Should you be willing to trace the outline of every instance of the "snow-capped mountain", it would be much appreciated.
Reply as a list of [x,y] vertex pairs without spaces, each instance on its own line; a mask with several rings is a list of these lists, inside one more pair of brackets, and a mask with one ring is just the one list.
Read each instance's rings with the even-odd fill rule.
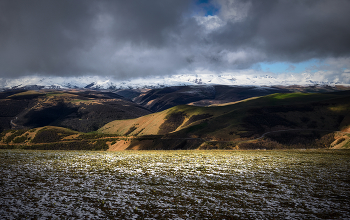
[[70,77],[49,77],[31,76],[14,79],[0,79],[0,89],[12,89],[16,88],[37,89],[49,88],[54,89],[82,88],[95,89],[116,89],[139,88],[154,88],[171,86],[192,85],[248,85],[261,86],[284,85],[312,85],[316,84],[325,85],[349,85],[339,81],[317,80],[314,75],[307,74],[303,74],[295,76],[291,75],[288,76],[282,75],[273,76],[269,75],[241,75],[223,74],[219,75],[213,74],[196,74],[194,75],[186,74],[181,75],[163,76],[159,76],[143,78],[136,78],[128,80],[117,80],[112,78],[100,76]]

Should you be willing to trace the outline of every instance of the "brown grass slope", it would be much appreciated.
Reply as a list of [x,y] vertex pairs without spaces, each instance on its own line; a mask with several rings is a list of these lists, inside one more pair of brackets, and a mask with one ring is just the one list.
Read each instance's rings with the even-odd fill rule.
[[109,135],[94,133],[84,133],[78,132],[65,128],[53,126],[46,126],[44,127],[29,129],[9,130],[3,131],[0,135],[0,149],[28,149],[51,150],[106,150],[122,138],[115,135]]

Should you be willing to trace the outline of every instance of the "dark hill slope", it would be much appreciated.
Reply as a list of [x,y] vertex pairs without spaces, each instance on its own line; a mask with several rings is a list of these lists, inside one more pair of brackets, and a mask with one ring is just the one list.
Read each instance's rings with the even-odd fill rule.
[[0,99],[1,125],[2,130],[12,128],[16,129],[40,127],[50,125],[60,126],[83,132],[88,132],[96,130],[108,122],[118,119],[123,119],[136,118],[151,113],[150,111],[143,107],[132,102],[125,100],[120,96],[110,92],[88,91],[41,91],[37,92],[33,91],[27,91],[8,96],[4,99]]
[[214,86],[215,90],[215,99],[220,100],[224,100],[237,101],[245,99],[252,97],[261,96],[267,95],[275,93],[287,93],[292,92],[289,90],[284,88],[270,87],[266,87],[244,86],[234,86],[216,85],[218,86]]
[[[299,86],[277,86],[267,87],[245,86],[238,86],[216,85],[211,86],[205,85],[200,85],[196,86],[178,86],[156,89],[152,89],[142,93],[133,99],[134,102],[141,105],[154,112],[159,112],[178,105],[188,104],[198,106],[206,106],[229,103],[238,101],[253,97],[262,96],[277,93],[292,93],[296,92],[313,93],[321,93],[337,91],[347,88],[324,86],[309,86],[305,87]],[[123,90],[118,92],[118,94],[124,95],[130,99],[130,94],[136,95],[138,93],[134,90]]]
[[159,89],[153,89],[141,94],[137,97],[133,99],[133,101],[155,112],[158,112],[178,105],[189,104],[200,106],[208,106],[214,104],[219,104],[243,100],[251,97],[262,96],[275,93],[290,92],[290,90],[282,88],[272,87],[239,86],[229,86],[221,85],[209,86],[203,85],[201,86],[184,86],[170,87]]
[[[37,98],[42,94],[34,92],[29,92],[25,90],[13,90],[11,91],[1,92],[0,95],[0,131],[7,130],[5,129],[9,129],[13,126],[11,125],[11,121],[16,118],[16,116],[31,106],[35,103]],[[23,95],[16,96],[16,94],[21,94]]]
[[214,87],[210,86],[175,86],[173,87],[168,87],[160,89],[153,89],[145,93],[140,94],[139,96],[133,99],[134,102],[143,106],[149,109],[154,112],[158,112],[178,105],[187,104],[193,102],[199,101],[205,99],[214,99],[215,95],[215,91]]

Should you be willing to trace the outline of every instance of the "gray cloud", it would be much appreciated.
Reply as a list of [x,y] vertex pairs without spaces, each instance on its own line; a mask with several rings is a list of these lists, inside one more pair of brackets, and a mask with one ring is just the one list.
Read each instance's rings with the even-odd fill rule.
[[350,29],[347,21],[350,21],[350,15],[348,11],[350,8],[350,1],[342,0],[332,1],[319,0],[315,1],[284,1],[278,2],[273,5],[270,13],[263,16],[259,25],[257,37],[258,35],[263,42],[260,46],[269,53],[277,56],[281,55],[286,59],[296,62],[316,57],[321,58],[329,56],[345,56],[349,55],[350,49],[350,44],[349,40],[350,34]]
[[0,4],[0,77],[19,77],[32,74],[64,76],[81,75],[107,75],[122,79],[139,76],[172,74],[182,70],[209,69],[215,71],[224,71],[247,68],[259,62],[299,62],[314,58],[323,58],[342,59],[350,56],[350,27],[347,23],[350,19],[350,0],[317,0],[301,1],[272,0],[258,1],[228,0],[214,0],[210,3],[219,9],[218,15],[204,19],[202,10],[199,15],[193,14],[199,6],[193,1],[153,0],[145,1],[73,0],[30,0],[2,0]]
[[[297,1],[271,0],[265,1],[252,1],[246,17],[238,21],[229,19],[227,25],[221,31],[215,32],[211,36],[217,43],[233,50],[240,48],[254,48],[267,55],[264,61],[283,61],[298,62],[314,58],[323,58],[331,56],[348,56],[350,51],[350,28],[348,24],[350,17],[348,11],[350,8],[350,2],[346,0],[338,0],[334,1],[324,0]],[[224,15],[221,16],[225,19]]]

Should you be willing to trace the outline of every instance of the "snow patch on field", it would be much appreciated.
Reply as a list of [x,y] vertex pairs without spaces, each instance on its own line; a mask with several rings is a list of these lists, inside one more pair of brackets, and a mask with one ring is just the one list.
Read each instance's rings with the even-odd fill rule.
[[350,213],[350,187],[349,176],[350,156],[349,152],[301,151],[185,151],[97,152],[34,151],[0,150],[0,177],[0,217],[6,219],[33,218],[37,219],[58,218],[85,218],[89,219],[112,218],[128,219],[149,218],[183,219],[192,218],[205,219],[241,218],[256,219],[310,219],[347,218]]

